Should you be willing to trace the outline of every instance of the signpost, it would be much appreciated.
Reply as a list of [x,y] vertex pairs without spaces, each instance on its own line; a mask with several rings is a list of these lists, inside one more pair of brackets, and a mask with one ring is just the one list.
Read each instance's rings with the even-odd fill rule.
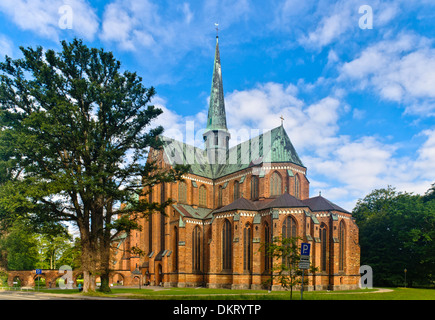
[[[37,275],[41,275],[42,274],[42,270],[41,269],[37,269],[35,270]],[[39,277],[41,276],[37,277],[38,281],[38,292],[39,290],[39,284],[41,277]]]
[[299,268],[302,269],[302,274],[301,293],[301,300],[303,300],[304,277],[305,269],[309,269],[310,261],[310,249],[311,245],[308,243],[302,243],[301,246],[301,253],[300,257]]

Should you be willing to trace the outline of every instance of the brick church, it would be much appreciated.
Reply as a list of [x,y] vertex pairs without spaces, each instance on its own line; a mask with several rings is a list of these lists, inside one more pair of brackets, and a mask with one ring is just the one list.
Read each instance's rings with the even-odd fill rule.
[[[133,232],[119,239],[113,261],[113,272],[137,274],[143,284],[184,287],[201,286],[212,288],[256,289],[265,288],[265,280],[270,279],[273,261],[260,248],[277,236],[298,237],[311,244],[311,263],[320,270],[314,274],[306,273],[308,280],[308,290],[321,290],[352,289],[358,287],[360,256],[357,225],[349,212],[321,196],[310,197],[307,171],[292,144],[282,124],[251,139],[230,147],[231,134],[227,127],[218,40],[216,36],[216,46],[207,124],[204,134],[204,149],[161,136],[165,143],[161,150],[150,150],[149,159],[157,160],[160,168],[169,168],[177,163],[190,164],[190,172],[183,177],[184,181],[154,185],[148,196],[150,201],[157,202],[173,199],[173,204],[167,207],[164,215],[158,211],[141,221],[142,230]],[[136,256],[128,250],[134,246],[140,248],[147,255]],[[279,284],[274,283],[273,289],[281,288]]]

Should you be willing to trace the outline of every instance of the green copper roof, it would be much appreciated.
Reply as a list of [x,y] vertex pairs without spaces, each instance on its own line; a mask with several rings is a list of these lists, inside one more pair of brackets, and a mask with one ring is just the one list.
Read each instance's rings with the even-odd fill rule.
[[[166,162],[172,165],[177,164],[190,164],[190,173],[200,176],[212,179],[216,179],[249,167],[260,165],[264,163],[290,162],[303,167],[302,163],[287,134],[282,126],[279,126],[258,136],[237,145],[229,149],[228,159],[226,164],[210,164],[205,151],[201,149],[170,138],[161,137],[165,142],[163,148]],[[211,169],[213,165],[215,170]]]
[[249,167],[265,163],[290,162],[302,166],[304,166],[283,127],[279,126],[258,136],[237,145],[229,149],[229,155],[228,164],[223,165],[219,165],[215,178],[218,178]]
[[206,130],[227,130],[226,117],[225,109],[223,88],[221,67],[219,50],[218,41],[218,37],[216,37],[216,44],[214,65],[211,90],[209,106],[207,122]]

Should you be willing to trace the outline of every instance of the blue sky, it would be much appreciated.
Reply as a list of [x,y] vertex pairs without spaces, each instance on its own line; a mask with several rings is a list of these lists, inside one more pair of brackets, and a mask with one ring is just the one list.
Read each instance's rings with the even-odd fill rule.
[[[90,46],[101,47],[114,53],[125,69],[138,72],[146,86],[154,86],[158,92],[153,102],[165,111],[157,122],[165,127],[168,136],[178,137],[186,132],[186,124],[193,126],[200,146],[201,131],[205,126],[211,82],[216,30],[214,24],[219,22],[219,41],[228,125],[232,130],[246,129],[253,133],[274,128],[280,124],[280,115],[284,116],[284,126],[308,171],[311,197],[321,192],[323,196],[349,210],[370,191],[390,185],[401,191],[424,193],[435,180],[435,4],[433,0],[411,1],[347,0],[339,1],[247,1],[162,1],[12,0],[1,0],[0,5],[0,56],[21,57],[19,46],[38,46],[59,49],[59,40],[81,38]],[[369,21],[369,11],[358,9],[368,5],[372,12],[372,28],[363,28]]]

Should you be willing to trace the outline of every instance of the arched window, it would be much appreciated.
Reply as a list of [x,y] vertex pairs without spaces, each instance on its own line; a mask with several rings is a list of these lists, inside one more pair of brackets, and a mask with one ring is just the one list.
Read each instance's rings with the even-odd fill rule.
[[[148,254],[149,254],[153,251],[152,247],[153,233],[153,215],[151,211],[148,216]],[[152,203],[153,201],[153,191],[152,187],[150,187],[148,197],[149,195],[149,200],[148,198],[149,203]]]
[[327,247],[328,249],[327,242],[327,230],[326,225],[322,224],[320,228],[320,235],[319,233],[321,244],[321,256],[320,267],[321,271],[327,271]]
[[270,182],[270,194],[272,197],[281,195],[282,191],[282,180],[280,175],[276,172],[275,172],[271,175]]
[[219,186],[218,191],[218,207],[222,207],[223,205],[223,190],[222,186]]
[[179,240],[178,229],[175,225],[173,231],[174,232],[173,237],[173,271],[177,271],[178,269],[178,242]]
[[289,216],[287,216],[283,223],[282,228],[282,237],[284,238],[288,238],[297,237],[296,223],[293,217]]
[[300,179],[297,173],[295,176],[295,197],[299,199],[300,199]]
[[[292,238],[297,237],[297,234],[296,223],[293,217],[289,216],[287,216],[283,223],[282,228],[282,238]],[[290,267],[289,263],[290,265],[289,257],[282,257],[282,264],[284,264],[288,267]]]
[[245,271],[251,271],[252,263],[252,230],[251,225],[247,222],[243,231],[243,236],[244,252],[243,256],[244,256],[243,262],[244,261],[243,265]]
[[178,186],[178,202],[183,203],[187,203],[187,186],[185,182],[181,181]]
[[197,225],[193,230],[192,235],[192,271],[200,271],[201,269],[200,256],[201,258],[201,233],[200,229]]
[[251,179],[251,200],[257,200],[259,197],[259,180],[258,176],[253,175]]
[[152,225],[153,225],[152,213],[149,213],[148,218],[148,254],[149,254],[153,251],[152,247],[153,231]]
[[339,270],[344,270],[345,260],[345,248],[346,242],[345,225],[343,219],[340,223],[339,228]]
[[204,207],[208,206],[207,205],[207,191],[205,186],[203,185],[201,185],[199,189],[199,206]]
[[[165,250],[166,245],[165,244],[165,215],[164,211],[160,213],[160,249],[161,251]],[[164,181],[161,185],[161,195],[160,203],[163,204],[166,200],[166,189]]]
[[235,181],[234,184],[234,199],[233,199],[234,201],[240,198],[239,182],[237,181]]
[[232,268],[232,236],[231,223],[226,219],[223,226],[222,233],[222,269],[225,270],[231,270]]
[[166,200],[166,189],[164,181],[161,185],[161,196],[160,203],[164,203]]
[[160,215],[160,250],[163,251],[164,251],[166,246],[165,243],[165,236],[166,232],[165,229],[166,224],[165,220],[166,216],[164,212],[161,212]]
[[[265,248],[268,248],[270,243],[270,231],[268,223],[266,222],[264,226],[264,236]],[[270,257],[265,250],[264,255],[264,271],[268,271],[270,268]]]

